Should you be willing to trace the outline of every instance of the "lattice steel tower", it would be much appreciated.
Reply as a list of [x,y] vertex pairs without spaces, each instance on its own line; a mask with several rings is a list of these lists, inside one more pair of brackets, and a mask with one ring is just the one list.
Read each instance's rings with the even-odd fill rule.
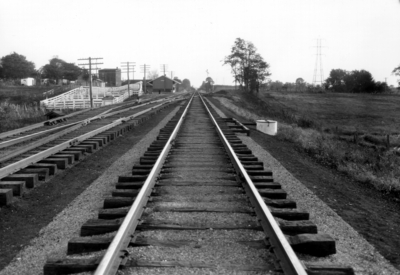
[[324,77],[322,63],[322,55],[321,51],[322,45],[321,39],[317,39],[317,44],[316,48],[317,48],[316,58],[314,71],[313,80],[313,86],[315,86],[319,84],[322,88],[322,85],[324,81]]

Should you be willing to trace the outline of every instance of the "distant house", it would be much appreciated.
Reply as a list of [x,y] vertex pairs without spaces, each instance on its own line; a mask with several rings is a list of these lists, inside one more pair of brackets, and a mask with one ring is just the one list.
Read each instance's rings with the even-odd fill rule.
[[59,79],[58,81],[58,85],[65,85],[69,84],[69,80],[65,79]]
[[105,82],[100,79],[97,79],[92,81],[92,86],[99,87],[105,87]]
[[121,86],[121,69],[115,68],[117,69],[102,69],[98,71],[98,78],[105,82],[107,87],[117,87]]
[[28,77],[30,78],[21,79],[21,85],[26,86],[31,86],[36,85],[36,80],[33,78]]
[[[90,84],[89,80],[87,80],[83,79],[83,75],[79,75],[77,80],[73,82],[74,84],[82,86],[89,86]],[[92,82],[92,86],[95,87],[105,87],[106,85],[106,84],[103,80],[99,79],[93,79]],[[72,83],[71,81],[70,83]]]
[[176,80],[172,79],[171,79],[165,76],[161,76],[155,79],[148,82],[153,85],[153,89],[152,87],[153,92],[170,92],[174,93],[177,84],[181,84],[182,83]]
[[[153,80],[146,80],[146,87],[145,89],[143,82],[144,84],[144,79],[135,79],[133,80],[129,80],[130,85],[131,84],[134,84],[140,82],[142,82],[142,88],[143,92],[150,93],[152,92],[153,85],[149,82]],[[124,80],[121,84],[123,86],[128,84],[128,80]]]

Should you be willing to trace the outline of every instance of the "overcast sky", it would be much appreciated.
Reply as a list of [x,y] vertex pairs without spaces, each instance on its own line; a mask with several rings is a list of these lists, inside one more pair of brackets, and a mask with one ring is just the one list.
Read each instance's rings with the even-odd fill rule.
[[168,70],[181,79],[188,78],[197,88],[206,77],[208,71],[217,84],[233,84],[229,66],[222,66],[222,59],[229,54],[235,39],[239,37],[254,43],[259,52],[270,65],[271,79],[286,82],[294,82],[298,76],[311,83],[313,79],[317,37],[322,39],[322,58],[324,77],[328,77],[331,69],[359,70],[364,69],[370,71],[376,81],[385,81],[386,77],[388,84],[396,84],[396,77],[391,74],[394,68],[400,65],[400,0],[247,0],[243,1],[227,0],[194,1],[190,0],[144,0],[140,1],[126,0],[0,0],[0,58],[15,51],[34,62],[37,68],[44,66],[54,55],[68,62],[80,63],[76,59],[90,57],[103,57],[101,68],[121,67],[121,62],[132,61],[137,63],[135,78],[143,77],[138,66],[145,63],[160,71],[160,64],[168,64]]

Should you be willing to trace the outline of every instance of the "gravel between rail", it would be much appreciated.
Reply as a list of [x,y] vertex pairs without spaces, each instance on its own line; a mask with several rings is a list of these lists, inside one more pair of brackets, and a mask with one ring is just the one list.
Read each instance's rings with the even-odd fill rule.
[[[288,196],[298,202],[299,209],[303,209],[310,212],[310,219],[316,223],[320,232],[329,234],[335,238],[337,243],[337,254],[325,258],[327,262],[332,261],[352,266],[357,274],[400,274],[400,271],[392,265],[370,244],[360,235],[334,211],[298,180],[288,171],[270,154],[254,141],[251,137],[241,136],[243,143],[263,162],[265,167],[269,167],[273,171],[275,180],[282,184],[283,188],[288,192]],[[210,103],[213,108],[223,117],[227,116],[214,105]],[[312,257],[309,257],[310,261],[314,261]]]
[[114,188],[114,182],[121,174],[129,174],[133,164],[139,160],[153,140],[157,137],[159,131],[174,115],[178,111],[178,106],[169,114],[152,130],[138,143],[115,162],[65,209],[54,218],[53,221],[41,230],[38,237],[31,241],[31,244],[22,250],[7,267],[0,271],[0,275],[35,274],[42,274],[43,266],[50,251],[53,255],[57,254],[61,255],[65,255],[68,241],[79,232],[81,225],[89,219],[95,217],[105,198]]

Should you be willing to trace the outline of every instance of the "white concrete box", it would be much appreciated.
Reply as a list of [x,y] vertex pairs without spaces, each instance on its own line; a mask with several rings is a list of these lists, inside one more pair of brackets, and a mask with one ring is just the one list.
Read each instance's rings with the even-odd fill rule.
[[269,135],[273,136],[277,134],[277,121],[269,120],[257,120],[256,123],[256,129],[259,131]]

